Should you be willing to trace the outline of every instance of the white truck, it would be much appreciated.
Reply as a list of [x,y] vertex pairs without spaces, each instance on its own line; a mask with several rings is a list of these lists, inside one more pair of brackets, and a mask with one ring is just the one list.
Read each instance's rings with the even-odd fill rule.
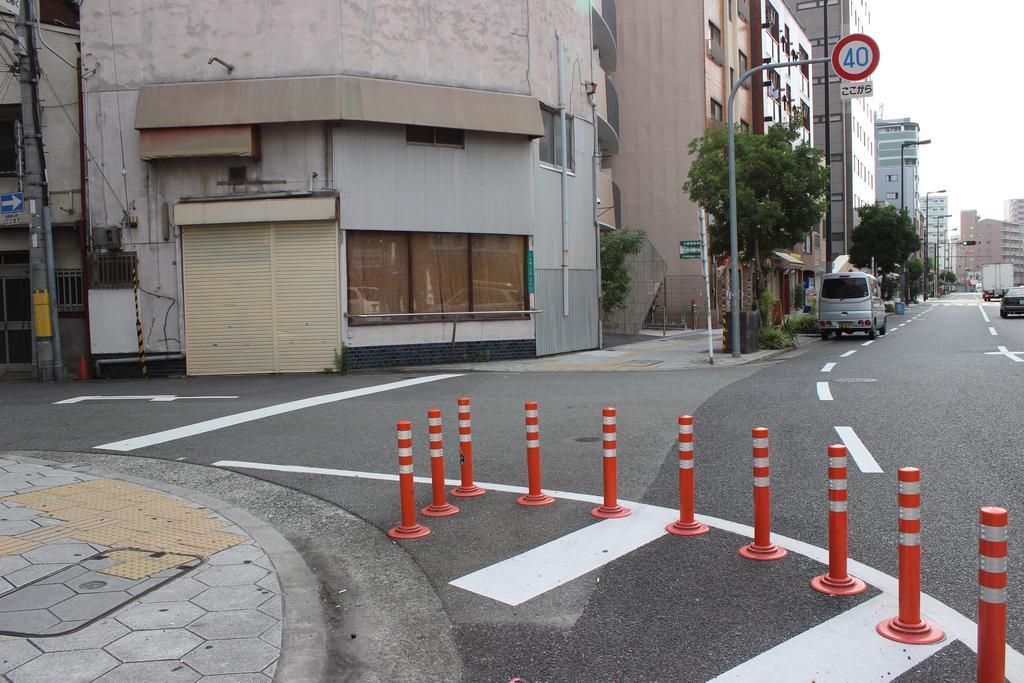
[[1000,264],[989,264],[983,265],[982,276],[982,289],[983,299],[986,301],[996,298],[1002,298],[1007,289],[1014,286],[1014,267],[1012,263],[1002,263]]

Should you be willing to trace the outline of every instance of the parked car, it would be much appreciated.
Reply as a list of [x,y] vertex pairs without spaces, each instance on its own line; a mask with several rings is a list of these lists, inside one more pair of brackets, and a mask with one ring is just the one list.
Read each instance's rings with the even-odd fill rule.
[[876,278],[869,274],[858,272],[843,272],[824,275],[818,306],[819,328],[822,340],[827,339],[834,333],[838,336],[855,332],[865,332],[870,339],[886,334],[887,315]]
[[1012,314],[1024,314],[1024,287],[1012,287],[1006,291],[1000,305],[1000,314],[1001,318],[1006,318]]

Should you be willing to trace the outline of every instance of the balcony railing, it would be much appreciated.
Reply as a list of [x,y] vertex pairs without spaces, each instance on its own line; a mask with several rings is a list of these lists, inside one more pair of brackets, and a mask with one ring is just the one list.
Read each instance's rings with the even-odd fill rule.
[[738,0],[738,13],[739,17],[745,21],[749,22],[750,18],[750,5],[749,0]]
[[724,48],[722,44],[712,39],[708,39],[707,44],[708,55],[716,62],[721,65],[725,65],[724,52]]
[[616,40],[617,40],[617,13],[615,0],[602,0],[602,6],[601,13]]
[[606,103],[607,119],[616,132],[620,130],[619,105],[619,99],[617,91],[611,79],[606,75],[605,79],[606,89]]
[[[606,71],[615,71],[617,64],[617,42],[614,30],[596,6],[591,5],[591,14],[593,33],[593,47],[599,51],[599,60],[602,68]],[[614,9],[612,13],[614,23]]]

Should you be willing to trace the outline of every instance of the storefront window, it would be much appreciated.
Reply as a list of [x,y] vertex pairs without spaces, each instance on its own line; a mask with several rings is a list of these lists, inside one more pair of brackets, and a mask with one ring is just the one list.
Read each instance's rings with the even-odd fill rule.
[[465,312],[469,310],[468,235],[440,233],[410,233],[412,261],[412,271],[413,313]]
[[492,235],[473,235],[471,243],[472,249],[472,290],[474,311],[512,311],[525,309],[525,240],[518,236]]
[[360,232],[350,231],[347,249],[349,314],[409,313],[409,263],[408,240],[406,233],[384,232]]

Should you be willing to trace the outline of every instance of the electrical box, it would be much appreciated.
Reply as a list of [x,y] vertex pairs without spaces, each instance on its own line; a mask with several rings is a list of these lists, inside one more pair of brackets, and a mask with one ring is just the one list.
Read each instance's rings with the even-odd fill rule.
[[92,246],[94,250],[120,251],[122,247],[122,229],[118,226],[111,226],[109,227],[94,227],[92,237]]

